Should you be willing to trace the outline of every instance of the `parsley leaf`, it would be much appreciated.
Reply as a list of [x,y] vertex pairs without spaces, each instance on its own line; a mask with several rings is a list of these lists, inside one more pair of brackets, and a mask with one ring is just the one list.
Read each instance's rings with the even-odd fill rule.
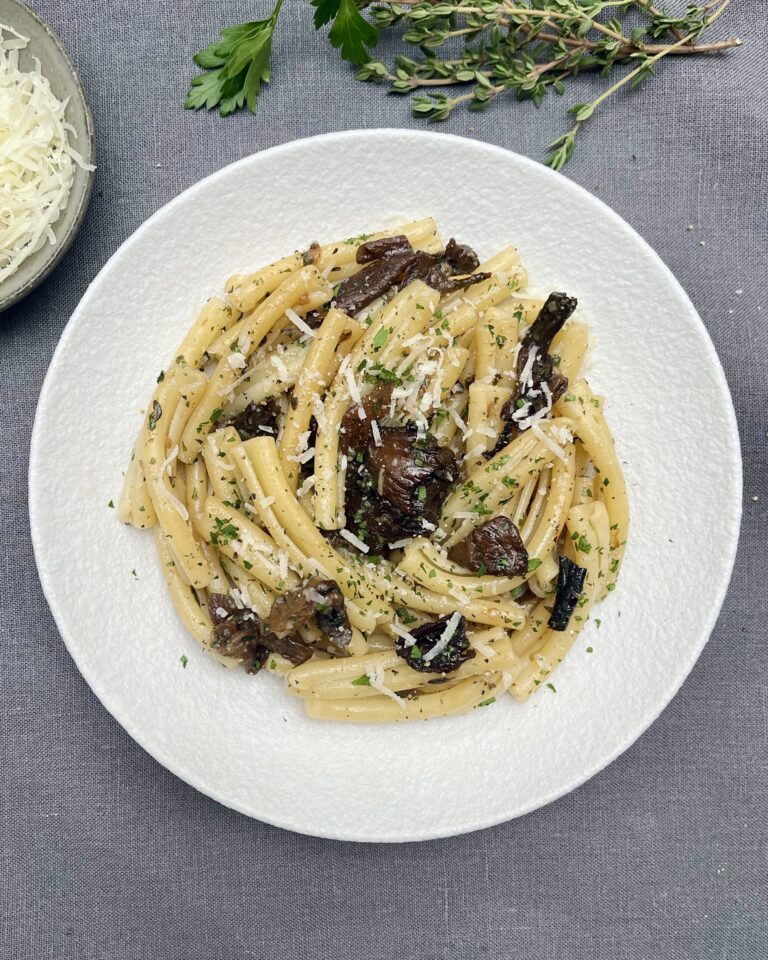
[[369,49],[377,45],[379,37],[378,29],[362,16],[355,0],[310,0],[315,9],[314,22],[316,30],[333,20],[329,35],[329,39],[332,45],[339,50],[343,59],[355,64],[362,65],[368,63],[371,59]]
[[263,20],[249,22],[225,28],[220,32],[221,39],[195,54],[194,62],[206,72],[199,74],[192,79],[185,103],[185,108],[198,110],[204,107],[210,110],[218,105],[220,114],[225,117],[246,105],[251,112],[255,113],[261,84],[270,81],[269,66],[273,35],[283,0],[278,0],[270,16]]

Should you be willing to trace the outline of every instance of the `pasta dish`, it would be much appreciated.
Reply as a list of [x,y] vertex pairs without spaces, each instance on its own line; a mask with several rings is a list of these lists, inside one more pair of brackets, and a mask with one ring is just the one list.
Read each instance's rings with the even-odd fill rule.
[[399,228],[296,251],[252,273],[230,277],[223,298],[210,298],[156,382],[125,477],[119,508],[121,521],[154,532],[162,572],[180,618],[207,650],[229,666],[282,675],[289,694],[302,698],[308,715],[319,719],[377,722],[432,718],[490,706],[506,692],[521,702],[546,685],[578,636],[595,604],[615,588],[629,525],[626,487],[602,405],[581,374],[588,346],[588,326],[573,315],[578,302],[563,292],[537,297],[513,246],[482,262],[466,244],[440,240],[434,220],[426,218]]

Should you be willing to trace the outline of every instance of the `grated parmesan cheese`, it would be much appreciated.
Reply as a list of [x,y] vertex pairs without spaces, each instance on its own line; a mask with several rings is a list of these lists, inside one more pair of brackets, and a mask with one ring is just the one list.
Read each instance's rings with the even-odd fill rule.
[[399,637],[405,641],[405,646],[409,647],[414,646],[417,642],[416,638],[408,631],[395,622],[390,625],[393,632]]
[[297,490],[297,497],[300,498],[306,494],[314,487],[315,483],[315,475],[311,475],[304,480],[304,481]]
[[531,433],[537,437],[541,443],[563,462],[568,462],[568,457],[564,449],[552,439],[545,434],[538,424],[531,425]]
[[462,433],[462,439],[466,439],[470,431],[467,424],[453,407],[448,407],[449,414],[456,425]]
[[370,687],[390,698],[395,700],[403,711],[407,708],[403,699],[396,693],[384,684],[385,674],[383,668],[377,668],[373,667],[367,671]]
[[169,491],[165,485],[161,485],[163,489],[163,492],[170,504],[178,513],[185,522],[189,519],[189,514],[186,506],[173,494]]
[[454,635],[461,620],[461,615],[457,610],[450,617],[440,637],[434,647],[423,655],[423,661],[430,662],[443,652]]
[[170,468],[173,462],[177,458],[179,451],[179,447],[177,443],[173,448],[168,455],[166,459],[162,464],[159,471],[159,475],[162,476],[167,471],[170,476],[171,471]]
[[533,386],[533,369],[536,358],[538,354],[538,348],[534,346],[531,349],[526,360],[526,362],[520,374],[519,381],[525,391]]
[[484,657],[489,660],[495,657],[496,653],[493,647],[480,641],[475,641],[473,644],[474,648]]
[[369,552],[369,548],[365,543],[352,533],[345,529],[341,529],[339,532],[342,538],[344,539],[363,553],[367,554]]
[[378,447],[382,445],[381,433],[377,422],[374,418],[371,422],[371,430],[375,445]]
[[34,72],[22,72],[18,66],[19,51],[27,46],[28,39],[7,26],[0,24],[0,283],[15,272],[25,259],[48,243],[53,244],[56,238],[52,228],[67,205],[73,183],[76,165],[86,170],[94,170],[70,144],[70,135],[77,135],[65,117],[68,100],[60,101],[55,97],[36,57]]
[[410,543],[412,539],[411,537],[407,537],[388,544],[388,547],[393,550],[402,548],[406,546]]
[[233,369],[244,369],[247,363],[246,358],[242,353],[237,352],[233,352],[228,355],[227,360],[228,365]]
[[286,308],[285,313],[291,323],[295,326],[306,336],[313,338],[315,335],[315,331],[310,328],[303,318],[291,308]]

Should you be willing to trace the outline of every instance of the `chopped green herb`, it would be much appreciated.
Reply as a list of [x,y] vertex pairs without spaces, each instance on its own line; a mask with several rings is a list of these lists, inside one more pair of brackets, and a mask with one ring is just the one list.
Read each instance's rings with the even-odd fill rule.
[[540,566],[542,562],[539,558],[534,557],[529,559],[527,572],[530,573],[534,572]]
[[181,655],[180,660],[181,663],[183,668],[186,669],[187,663],[188,663],[188,659],[186,655]]
[[370,677],[366,674],[364,674],[352,681],[351,680],[352,685],[359,686],[370,686]]
[[576,549],[581,552],[588,554],[591,552],[592,547],[591,543],[587,540],[586,536],[582,534],[578,538],[576,542]]
[[492,696],[478,703],[478,707],[484,707],[494,703],[497,699],[493,696]]
[[114,504],[113,500],[110,500],[108,503],[108,507],[110,508],[114,508]]
[[217,517],[215,520],[215,528],[210,531],[210,540],[211,544],[225,546],[233,539],[239,538],[239,529],[231,523],[231,518],[226,520]]
[[156,399],[153,403],[152,411],[148,416],[148,429],[151,431],[155,429],[157,423],[160,419],[162,415],[162,408]]

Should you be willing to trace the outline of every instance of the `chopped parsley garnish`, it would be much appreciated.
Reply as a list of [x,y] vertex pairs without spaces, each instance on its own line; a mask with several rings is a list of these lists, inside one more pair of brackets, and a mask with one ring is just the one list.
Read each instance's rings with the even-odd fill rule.
[[232,523],[230,519],[224,520],[217,517],[215,520],[215,528],[210,531],[210,540],[211,544],[225,546],[233,539],[239,538],[239,529]]
[[160,419],[162,415],[162,407],[155,399],[152,410],[148,416],[148,429],[151,431],[155,429],[157,423]]
[[578,537],[576,544],[576,549],[587,554],[591,553],[592,545],[583,534]]
[[374,350],[379,350],[385,343],[392,329],[384,327],[378,331],[373,341],[373,346]]
[[370,686],[370,677],[366,674],[364,674],[352,681],[351,680],[352,685],[359,686]]
[[188,663],[188,659],[186,655],[181,655],[180,660],[181,663],[183,668],[186,669],[187,663]]
[[411,614],[409,610],[405,607],[401,607],[396,610],[396,613],[401,622],[407,625],[411,623],[416,622],[417,617]]
[[494,703],[497,699],[493,696],[492,696],[478,703],[478,707],[484,707]]

